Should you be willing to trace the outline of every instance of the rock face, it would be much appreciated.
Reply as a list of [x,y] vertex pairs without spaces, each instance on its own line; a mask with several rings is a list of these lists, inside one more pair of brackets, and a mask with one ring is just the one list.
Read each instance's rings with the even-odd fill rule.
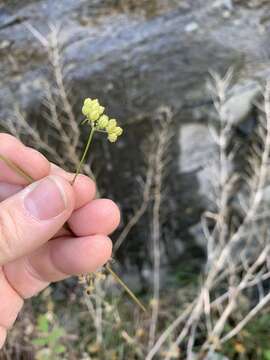
[[[137,6],[134,13],[129,5],[127,13],[121,9],[116,1],[48,0],[32,1],[6,1],[0,8],[0,119],[4,120],[15,98],[28,115],[35,113],[42,96],[42,79],[49,76],[48,63],[45,49],[41,44],[50,32],[49,25],[61,26],[59,33],[59,44],[66,69],[66,79],[72,90],[72,96],[77,110],[85,96],[98,97],[110,109],[110,113],[121,120],[126,130],[126,136],[121,148],[111,154],[114,167],[112,172],[104,167],[102,173],[106,189],[113,182],[112,196],[123,199],[123,211],[128,214],[132,208],[129,190],[136,185],[132,181],[141,170],[140,145],[150,129],[146,122],[138,120],[142,114],[151,114],[160,104],[172,107],[175,113],[175,134],[173,147],[175,163],[168,181],[170,197],[168,201],[169,219],[166,223],[174,243],[182,241],[181,252],[189,251],[193,243],[193,236],[188,229],[197,223],[205,206],[203,199],[207,190],[207,174],[198,168],[211,155],[212,145],[206,125],[211,105],[205,84],[209,69],[224,73],[230,66],[234,66],[240,78],[249,81],[267,76],[269,40],[268,31],[269,21],[265,16],[265,8],[270,8],[268,3],[252,9],[242,6],[241,2],[203,0],[189,1],[179,0],[171,9],[169,4],[159,8],[160,1],[149,0],[146,13],[139,11]],[[125,249],[135,258],[140,258],[149,234],[140,230],[131,234],[131,241],[141,237],[137,245],[126,245]],[[175,245],[167,254],[169,259],[175,259],[174,249],[180,248]],[[252,99],[246,97],[245,107],[249,108]],[[34,118],[39,120],[38,113]],[[128,149],[128,160],[125,156]]]
[[[223,19],[224,11],[222,4],[213,7],[212,1],[190,2],[187,8],[180,7],[153,18],[147,19],[111,10],[111,15],[93,16],[95,7],[83,1],[68,0],[63,3],[50,0],[37,1],[20,1],[17,6],[2,6],[0,14],[1,85],[1,93],[5,94],[10,87],[16,89],[16,96],[20,96],[21,87],[29,89],[28,97],[33,97],[33,88],[38,85],[32,82],[43,76],[47,65],[43,47],[33,36],[27,27],[28,23],[45,36],[49,32],[48,24],[61,25],[59,40],[60,45],[63,49],[63,56],[66,64],[73,65],[67,76],[81,97],[86,93],[100,96],[116,114],[124,117],[152,110],[162,103],[170,105],[179,110],[187,100],[205,99],[206,95],[201,94],[209,68],[223,72],[231,65],[237,66],[242,72],[246,65],[266,57],[265,51],[268,40],[267,32],[261,35],[259,26],[263,9],[252,11],[236,7],[232,10],[228,19]],[[101,4],[94,2],[99,10],[95,13],[103,14]],[[190,31],[192,23],[197,25]]]
[[202,195],[209,194],[214,191],[211,185],[211,181],[217,172],[218,155],[217,150],[217,146],[207,126],[203,124],[191,124],[186,124],[182,126],[180,130],[179,145],[181,150],[180,163],[180,173],[196,173],[199,181],[199,188],[201,191]]

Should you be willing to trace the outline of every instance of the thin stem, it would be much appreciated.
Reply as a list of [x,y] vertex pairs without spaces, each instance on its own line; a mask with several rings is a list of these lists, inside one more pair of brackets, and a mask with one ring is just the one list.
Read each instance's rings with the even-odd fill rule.
[[27,181],[27,182],[31,183],[35,180],[33,178],[17,165],[9,159],[4,156],[5,155],[0,154],[0,160],[1,160],[10,168]]
[[92,141],[95,130],[95,129],[96,128],[92,127],[90,132],[89,135],[88,139],[84,152],[80,161],[79,165],[77,166],[76,173],[74,176],[73,181],[72,179],[71,185],[74,185],[76,179],[79,173],[88,153],[89,148]]
[[119,277],[111,268],[107,263],[105,266],[108,271],[113,277],[125,290],[128,294],[139,307],[145,312],[147,312],[147,310],[146,308],[141,302],[135,295],[128,287]]

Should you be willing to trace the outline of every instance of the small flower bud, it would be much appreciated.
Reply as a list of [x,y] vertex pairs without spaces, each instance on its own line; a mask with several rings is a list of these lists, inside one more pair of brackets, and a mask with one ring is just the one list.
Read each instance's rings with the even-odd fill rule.
[[102,115],[99,119],[97,125],[98,123],[99,128],[101,129],[105,129],[107,126],[109,122],[109,119],[107,115]]
[[104,107],[100,105],[98,99],[95,99],[93,100],[89,98],[87,98],[86,100],[85,98],[84,104],[82,110],[83,115],[84,115],[91,121],[96,121],[103,113],[105,109]]
[[117,135],[114,133],[110,133],[108,136],[108,140],[112,143],[116,142],[117,140]]
[[108,124],[106,128],[106,129],[108,133],[109,134],[113,133],[117,125],[117,123],[115,119],[110,119],[112,120],[109,120]]
[[98,111],[96,110],[94,110],[92,111],[88,114],[89,121],[90,120],[93,122],[99,119],[100,116]]
[[91,98],[86,98],[84,101],[84,105],[87,106],[91,106],[93,100],[89,99]]
[[99,115],[102,115],[104,113],[105,107],[101,106],[100,105],[98,109]]
[[84,105],[82,108],[82,112],[84,116],[88,117],[89,111],[89,106],[88,105]]
[[118,128],[117,126],[114,130],[114,132],[117,136],[121,136],[123,132],[123,129],[122,128],[118,126]]
[[111,119],[106,115],[104,114],[105,108],[101,106],[98,99],[85,98],[82,110],[83,115],[87,118],[81,123],[87,123],[92,127],[93,131],[97,130],[104,130],[107,134],[109,141],[113,143],[117,141],[118,136],[122,135],[123,129],[117,125],[116,119]]
[[98,99],[95,99],[90,102],[92,102],[92,106],[95,107],[96,107],[100,106],[99,101]]

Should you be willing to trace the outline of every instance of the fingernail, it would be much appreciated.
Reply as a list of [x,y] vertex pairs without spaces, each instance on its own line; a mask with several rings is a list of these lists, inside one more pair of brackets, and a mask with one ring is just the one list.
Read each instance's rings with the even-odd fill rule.
[[31,215],[40,220],[47,220],[55,217],[63,212],[66,208],[67,203],[64,190],[59,182],[51,176],[41,181],[35,186],[31,190],[25,197],[24,202],[25,207]]

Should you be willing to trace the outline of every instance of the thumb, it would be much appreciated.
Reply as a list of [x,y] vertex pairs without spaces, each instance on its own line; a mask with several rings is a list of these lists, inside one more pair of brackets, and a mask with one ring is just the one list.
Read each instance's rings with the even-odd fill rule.
[[74,196],[72,187],[66,180],[58,176],[50,176],[30,185],[20,192],[4,201],[0,203],[0,266],[15,259],[31,252],[52,238],[55,234],[63,225],[70,216],[74,207]]

